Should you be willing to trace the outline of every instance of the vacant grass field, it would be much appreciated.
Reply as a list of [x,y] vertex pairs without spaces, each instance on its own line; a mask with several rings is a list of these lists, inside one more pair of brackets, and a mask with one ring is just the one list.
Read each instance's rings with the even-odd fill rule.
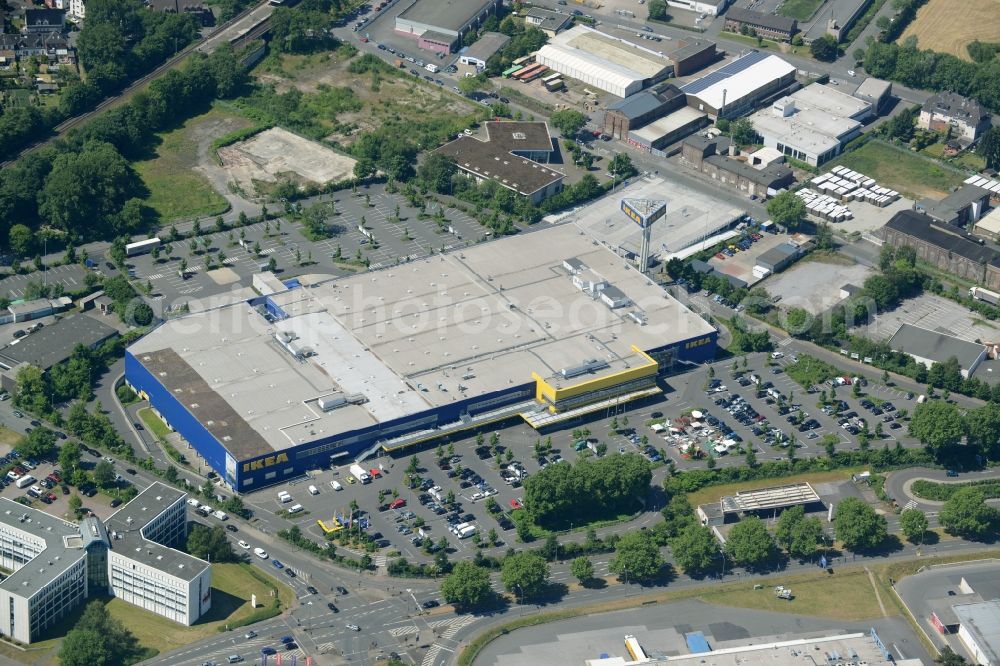
[[145,408],[138,411],[138,415],[147,429],[155,436],[161,439],[165,439],[171,432],[164,422],[149,408]]
[[[753,590],[753,583],[700,595],[700,599],[709,603],[721,605],[797,614],[841,620],[860,620],[881,617],[882,613],[869,578],[862,570],[846,573],[836,573],[819,579],[813,574],[800,577],[788,577],[787,581],[780,578],[769,580],[763,589]],[[773,589],[775,585],[781,585],[792,590],[794,597],[791,601],[776,598]],[[895,607],[887,606],[887,611],[895,611]]]
[[966,151],[953,158],[946,158],[943,153],[945,146],[943,142],[938,142],[927,147],[920,151],[921,154],[925,154],[932,157],[945,160],[957,167],[968,169],[974,171],[982,171],[985,167],[985,159],[970,151]]
[[801,355],[797,362],[793,363],[786,367],[786,374],[804,388],[822,383],[838,375],[838,369],[824,361],[808,355]]
[[[110,600],[108,607],[110,614],[120,620],[137,638],[141,645],[163,653],[215,634],[227,623],[237,621],[251,614],[250,599],[252,594],[257,594],[258,604],[269,605],[272,601],[272,590],[277,589],[282,608],[288,608],[293,598],[290,588],[254,569],[254,575],[248,574],[249,564],[213,564],[212,571],[212,607],[208,614],[194,626],[186,627],[117,599]],[[271,584],[264,584],[257,576],[266,577]]]
[[802,21],[808,20],[815,12],[824,0],[786,0],[778,10],[778,14]]
[[876,179],[880,185],[889,187],[900,192],[905,196],[916,199],[927,197],[944,198],[951,187],[961,184],[965,177],[963,172],[940,164],[907,150],[879,141],[870,141],[859,149],[841,156],[824,168],[831,168],[836,165],[843,165]]
[[158,135],[159,143],[155,148],[155,156],[133,164],[150,193],[146,203],[158,213],[162,224],[177,219],[220,214],[228,209],[227,201],[213,189],[207,179],[195,169],[199,161],[199,144],[230,132],[250,125],[249,121],[229,110],[216,106],[207,112],[186,121],[182,126]]
[[903,33],[900,41],[910,36],[916,36],[920,48],[951,54],[962,59],[972,61],[965,46],[976,39],[987,42],[1000,42],[1000,0],[931,0],[919,9],[916,18]]
[[860,471],[862,467],[807,473],[775,479],[758,479],[750,481],[706,487],[695,492],[686,494],[691,506],[712,502],[717,502],[723,495],[732,495],[737,492],[782,485],[805,482],[812,483],[819,483],[845,480],[850,479],[851,475]]

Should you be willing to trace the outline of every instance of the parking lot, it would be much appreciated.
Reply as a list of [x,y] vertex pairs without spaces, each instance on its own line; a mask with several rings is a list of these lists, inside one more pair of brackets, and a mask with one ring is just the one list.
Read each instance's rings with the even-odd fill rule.
[[[152,284],[154,298],[162,301],[166,307],[195,298],[205,298],[229,291],[236,282],[248,286],[252,275],[273,257],[282,278],[305,274],[343,275],[351,270],[341,262],[356,259],[359,251],[374,269],[479,240],[485,232],[477,221],[458,210],[445,208],[443,222],[427,217],[420,219],[420,211],[411,207],[403,197],[388,193],[380,185],[357,189],[357,195],[347,191],[301,203],[305,207],[320,202],[333,202],[335,213],[328,219],[332,237],[314,242],[307,239],[300,233],[298,225],[274,220],[201,236],[209,242],[207,252],[200,243],[196,254],[191,248],[191,238],[163,244],[158,261],[148,254],[130,258],[128,262],[139,282]],[[211,256],[216,268],[205,271],[205,256]],[[180,274],[181,259],[187,260],[185,277]],[[218,268],[219,252],[225,256],[222,269]],[[359,229],[363,216],[367,234]],[[394,221],[398,205],[400,222]],[[259,245],[259,255],[252,251]],[[339,247],[340,259],[335,256]]]
[[[766,354],[752,355],[747,368],[733,377],[731,361],[714,364],[715,377],[709,380],[706,368],[668,379],[663,395],[614,414],[605,413],[561,431],[540,434],[522,423],[446,441],[365,461],[364,470],[374,478],[364,485],[353,478],[348,466],[314,471],[306,477],[253,493],[247,499],[258,515],[275,514],[282,524],[293,523],[318,543],[325,537],[319,519],[329,528],[349,521],[352,501],[357,504],[360,527],[379,542],[375,565],[384,565],[391,550],[413,562],[429,562],[443,537],[451,557],[468,557],[480,547],[472,533],[461,539],[451,528],[466,523],[473,525],[483,548],[504,549],[518,544],[511,515],[523,497],[522,481],[546,465],[574,462],[582,455],[618,455],[625,452],[642,454],[659,466],[662,454],[679,469],[704,469],[709,449],[719,466],[744,464],[744,453],[752,446],[759,461],[788,459],[788,447],[794,443],[798,458],[827,456],[824,435],[836,436],[836,451],[858,449],[862,418],[867,424],[873,447],[920,444],[906,435],[905,419],[899,418],[899,409],[912,410],[914,403],[903,391],[871,383],[857,399],[847,384],[837,390],[838,406],[819,409],[817,393],[808,393],[783,371],[793,358],[779,351],[775,359]],[[405,482],[412,455],[417,456],[419,484],[411,489]],[[287,515],[288,508],[302,506],[296,514]],[[497,541],[491,545],[490,530],[495,530]],[[281,502],[280,492],[288,492],[289,500]]]
[[51,285],[62,284],[66,292],[72,292],[82,289],[85,285],[86,270],[78,264],[71,264],[46,269],[43,273],[38,271],[22,275],[14,275],[0,280],[0,295],[12,300],[24,299],[29,282]]
[[738,239],[733,239],[729,247],[710,258],[708,263],[720,272],[737,278],[745,282],[749,287],[761,280],[752,273],[758,258],[765,252],[783,243],[789,242],[793,237],[785,234],[774,234],[763,232],[756,232],[747,237],[741,247]]
[[871,324],[860,328],[859,334],[877,340],[887,340],[897,331],[901,324],[906,323],[955,336],[968,341],[978,340],[991,341],[998,339],[1000,329],[963,306],[945,298],[929,293],[905,300],[900,305],[889,311],[879,313]]
[[[14,449],[0,455],[0,464],[17,463],[9,475],[0,479],[0,496],[10,499],[68,520],[72,520],[68,502],[73,493],[79,494],[83,502],[83,510],[90,511],[104,519],[110,516],[120,503],[91,489],[71,489],[66,485],[56,462],[52,461],[24,460]],[[100,454],[94,455],[83,448],[82,453],[81,469],[91,471],[101,458]],[[122,470],[121,475],[123,484],[131,481],[127,478],[128,473]],[[31,421],[31,427],[37,427],[38,421]],[[24,487],[17,487],[19,482]]]

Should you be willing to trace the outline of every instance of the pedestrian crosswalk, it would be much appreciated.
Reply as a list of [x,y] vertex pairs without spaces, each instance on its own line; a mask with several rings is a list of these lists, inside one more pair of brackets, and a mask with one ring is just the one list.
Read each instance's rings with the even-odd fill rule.
[[912,500],[908,501],[904,507],[904,510],[913,509],[917,507],[917,503],[915,500],[911,499]]
[[791,337],[786,337],[776,341],[776,345],[780,347],[785,347],[791,344],[793,340]]

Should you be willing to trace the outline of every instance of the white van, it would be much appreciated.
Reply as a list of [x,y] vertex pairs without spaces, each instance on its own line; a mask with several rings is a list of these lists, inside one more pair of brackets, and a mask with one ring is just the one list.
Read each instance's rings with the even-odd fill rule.
[[193,498],[189,498],[187,501],[187,504],[195,509],[199,508],[200,504],[198,500]]
[[293,499],[291,495],[285,491],[281,491],[278,495],[279,502],[283,503],[287,503],[292,501]]
[[288,514],[294,514],[302,511],[303,507],[299,504],[294,505],[288,509]]
[[343,488],[342,483],[341,485],[339,481],[333,480],[330,482],[330,486],[336,491],[341,491]]
[[308,492],[313,495],[317,495],[320,493],[319,492],[318,488],[314,485],[309,485],[308,488]]
[[18,479],[15,483],[17,488],[22,489],[36,483],[36,479],[30,475],[24,475]]
[[213,514],[215,518],[221,521],[225,521],[228,519],[228,515],[224,512],[220,510],[216,510]]

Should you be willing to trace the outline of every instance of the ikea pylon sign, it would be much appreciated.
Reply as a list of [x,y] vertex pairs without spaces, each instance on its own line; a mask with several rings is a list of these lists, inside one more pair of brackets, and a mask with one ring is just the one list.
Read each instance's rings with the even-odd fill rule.
[[626,198],[621,201],[621,210],[631,219],[641,227],[645,228],[650,226],[665,215],[666,205],[661,205],[648,214],[633,207]]

